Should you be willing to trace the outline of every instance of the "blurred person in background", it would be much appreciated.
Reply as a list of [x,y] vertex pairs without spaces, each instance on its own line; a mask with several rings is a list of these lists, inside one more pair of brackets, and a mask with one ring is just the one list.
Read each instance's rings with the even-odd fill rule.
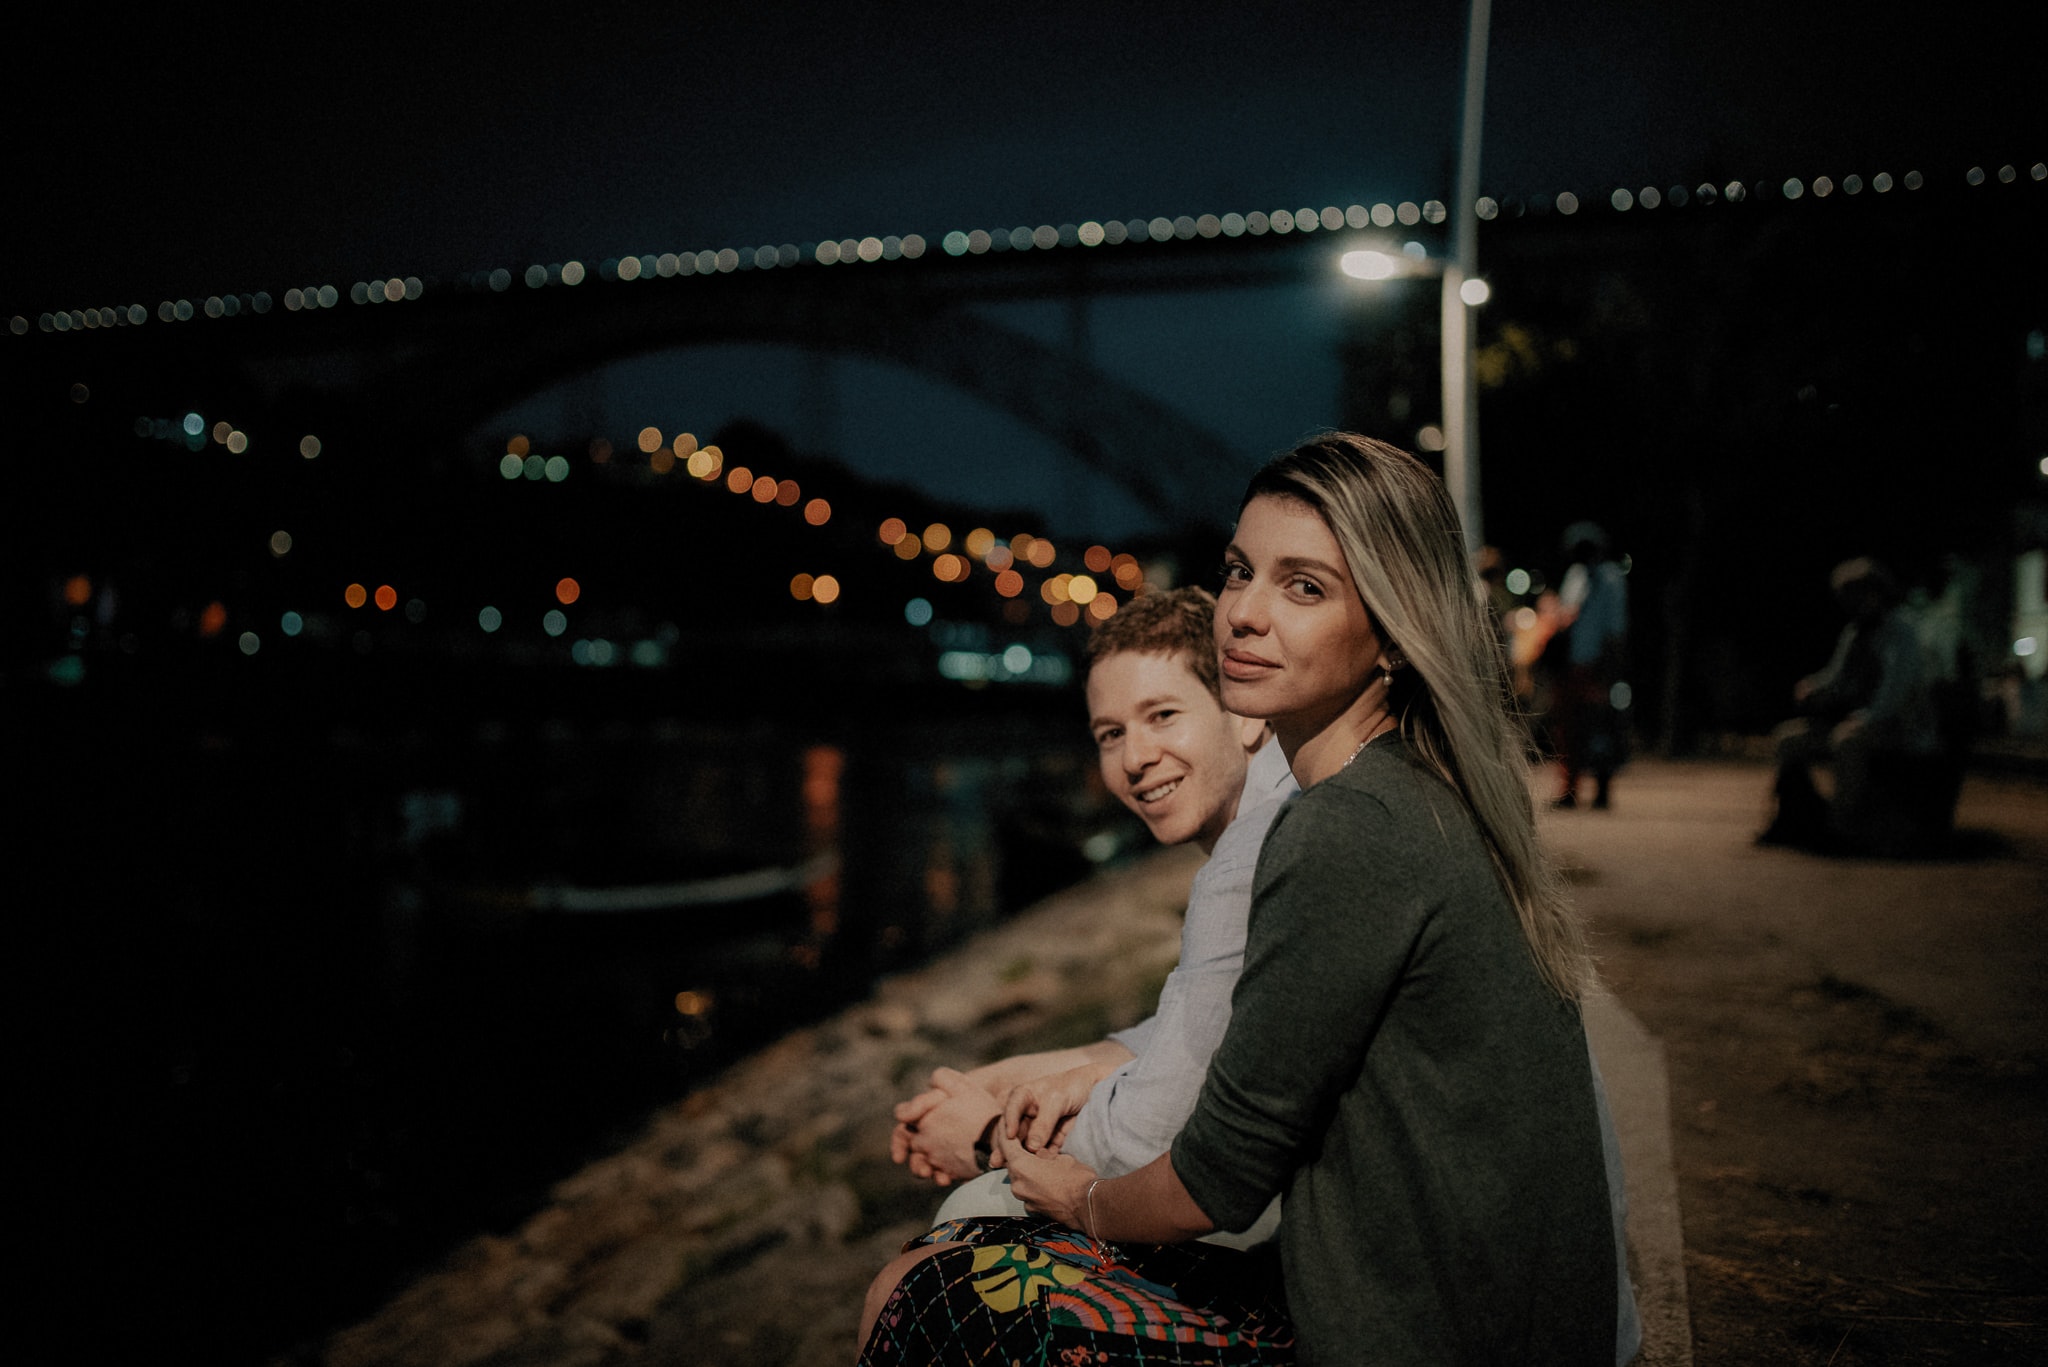
[[[1938,758],[1945,749],[1936,693],[1937,673],[1918,632],[1901,609],[1901,596],[1892,574],[1876,560],[1864,556],[1838,564],[1830,578],[1833,595],[1848,620],[1825,667],[1795,683],[1792,698],[1801,715],[1776,730],[1775,815],[1757,842],[1825,850],[1856,850],[1871,844],[1887,760],[1906,759],[1905,771],[1915,770],[1912,760]],[[1812,777],[1816,766],[1830,767],[1835,787],[1832,801],[1822,796]]]
[[1569,562],[1558,589],[1559,630],[1548,648],[1559,666],[1551,706],[1551,735],[1563,777],[1555,808],[1576,808],[1582,775],[1590,774],[1594,780],[1593,809],[1606,809],[1610,804],[1612,778],[1626,756],[1626,725],[1616,688],[1626,686],[1628,611],[1625,571],[1610,557],[1606,533],[1594,523],[1582,521],[1569,525],[1562,538]]

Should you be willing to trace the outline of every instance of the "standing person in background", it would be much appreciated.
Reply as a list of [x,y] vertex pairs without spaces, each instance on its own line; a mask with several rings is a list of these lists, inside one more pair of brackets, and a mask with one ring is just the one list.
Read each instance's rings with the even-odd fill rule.
[[1552,734],[1562,774],[1562,789],[1553,806],[1566,809],[1577,807],[1581,776],[1590,772],[1596,783],[1592,807],[1605,810],[1610,804],[1612,779],[1626,752],[1626,726],[1614,690],[1626,680],[1628,610],[1625,571],[1609,557],[1607,535],[1596,524],[1581,521],[1568,526],[1563,539],[1570,562],[1558,589],[1563,631],[1551,648],[1562,651],[1562,667],[1553,703]]

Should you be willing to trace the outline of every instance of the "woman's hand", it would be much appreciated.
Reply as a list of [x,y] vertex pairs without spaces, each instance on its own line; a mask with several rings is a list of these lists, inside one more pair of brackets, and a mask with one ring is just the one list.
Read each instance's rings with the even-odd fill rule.
[[1034,1154],[1059,1152],[1078,1112],[1105,1071],[1090,1064],[1029,1080],[1012,1088],[1005,1098],[1001,1131]]
[[1040,1156],[1000,1133],[995,1136],[992,1167],[1008,1167],[1012,1193],[1032,1212],[1091,1235],[1085,1210],[1087,1189],[1098,1177],[1094,1170],[1066,1155]]

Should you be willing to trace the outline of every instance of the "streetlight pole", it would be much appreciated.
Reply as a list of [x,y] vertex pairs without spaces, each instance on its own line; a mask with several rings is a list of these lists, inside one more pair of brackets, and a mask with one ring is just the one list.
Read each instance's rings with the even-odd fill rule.
[[1471,0],[1466,57],[1459,165],[1455,195],[1452,204],[1452,257],[1442,276],[1441,311],[1441,363],[1445,449],[1445,480],[1463,525],[1468,551],[1475,551],[1484,543],[1481,521],[1477,393],[1472,380],[1473,348],[1470,325],[1470,307],[1462,297],[1465,282],[1476,277],[1476,207],[1490,0]]

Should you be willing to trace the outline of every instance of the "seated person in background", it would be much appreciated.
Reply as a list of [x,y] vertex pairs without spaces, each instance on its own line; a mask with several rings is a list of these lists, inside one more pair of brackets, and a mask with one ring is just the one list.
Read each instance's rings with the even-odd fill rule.
[[[1942,752],[1940,721],[1933,690],[1934,675],[1918,635],[1899,608],[1900,597],[1891,575],[1875,560],[1860,557],[1837,566],[1830,579],[1834,594],[1848,620],[1828,665],[1794,685],[1794,700],[1803,716],[1782,725],[1776,733],[1776,815],[1758,843],[1830,848],[1862,846],[1870,836],[1874,797],[1873,762],[1886,755],[1935,756]],[[1832,804],[1818,793],[1810,771],[1816,763],[1832,766],[1835,791]]]
[[[1134,598],[1091,636],[1086,694],[1104,782],[1163,845],[1193,842],[1211,856],[1191,886],[1178,964],[1166,981],[1154,1016],[1086,1047],[1015,1056],[966,1072],[938,1068],[927,1091],[898,1106],[891,1157],[941,1186],[965,1181],[983,1170],[976,1154],[1012,1089],[1023,1089],[1034,1112],[1074,1118],[1060,1142],[1102,1172],[1131,1172],[1164,1151],[1192,1108],[1207,1064],[1228,1023],[1230,996],[1242,965],[1253,873],[1260,844],[1281,801],[1297,789],[1263,723],[1238,718],[1221,708],[1213,633],[1214,598],[1197,587]],[[939,1214],[940,1221],[969,1216],[1024,1215],[1001,1173],[990,1173],[950,1196]]]

